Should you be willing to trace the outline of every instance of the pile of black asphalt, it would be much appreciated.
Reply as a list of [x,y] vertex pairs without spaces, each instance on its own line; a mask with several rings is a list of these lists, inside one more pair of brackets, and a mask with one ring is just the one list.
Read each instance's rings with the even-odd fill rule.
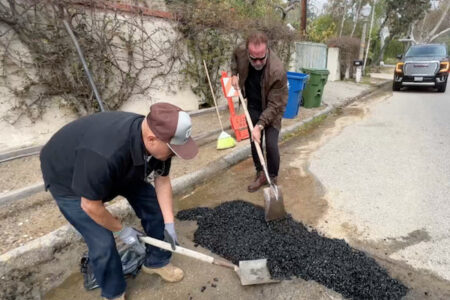
[[286,219],[269,222],[265,221],[263,208],[241,200],[226,202],[214,208],[201,207],[181,211],[176,215],[179,220],[196,220],[199,226],[194,235],[194,242],[231,261],[236,264],[242,260],[267,258],[269,270],[273,279],[290,279],[294,277],[299,277],[306,280],[313,280],[351,299],[399,299],[407,293],[408,289],[399,281],[389,276],[385,269],[379,266],[375,260],[364,253],[351,247],[343,240],[326,238],[288,216]]

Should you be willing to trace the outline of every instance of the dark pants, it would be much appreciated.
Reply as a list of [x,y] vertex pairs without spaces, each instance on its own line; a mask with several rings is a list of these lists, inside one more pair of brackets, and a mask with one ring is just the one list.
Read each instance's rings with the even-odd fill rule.
[[[270,177],[277,177],[278,175],[280,163],[280,157],[278,143],[279,134],[279,130],[271,126],[267,126],[264,130],[261,135],[261,145],[263,145],[264,135],[266,141],[265,145],[267,161],[267,166],[268,172]],[[261,163],[258,156],[254,142],[252,142],[251,145],[252,156],[257,173],[258,172],[263,170]],[[249,109],[249,113],[251,118],[254,125],[258,122],[261,112],[256,110]],[[250,134],[251,137],[251,131]]]
[[[119,296],[125,292],[126,284],[123,274],[121,260],[117,250],[114,238],[112,232],[99,225],[84,212],[81,207],[81,198],[76,196],[60,196],[53,193],[50,185],[49,189],[55,199],[60,210],[65,217],[76,229],[83,237],[88,247],[89,258],[93,268],[96,280],[102,289],[102,297],[109,298],[114,298]],[[142,227],[147,235],[157,239],[164,239],[164,224],[162,214],[157,199],[154,187],[143,182],[131,185],[122,194],[127,199],[137,215],[141,220]],[[147,253],[144,265],[148,267],[162,267],[169,263],[171,257],[171,253],[152,246],[147,246]]]

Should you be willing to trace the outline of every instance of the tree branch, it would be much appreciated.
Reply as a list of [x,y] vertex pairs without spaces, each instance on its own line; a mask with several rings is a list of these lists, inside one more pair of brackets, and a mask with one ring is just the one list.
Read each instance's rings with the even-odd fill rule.
[[[425,40],[429,42],[435,39],[436,37],[434,36],[436,32],[439,28],[446,17],[448,17],[448,15],[447,14],[450,8],[450,1],[446,1],[448,2],[445,9],[443,11],[441,17],[432,30],[430,31]],[[432,39],[430,38],[433,37]]]
[[431,42],[436,39],[440,36],[450,31],[450,27],[449,27],[445,29],[440,32],[429,39],[428,42]]
[[355,31],[359,18],[361,11],[362,4],[362,0],[360,0],[359,3],[358,7],[357,8],[356,15],[353,27],[351,32],[350,37],[352,37]]

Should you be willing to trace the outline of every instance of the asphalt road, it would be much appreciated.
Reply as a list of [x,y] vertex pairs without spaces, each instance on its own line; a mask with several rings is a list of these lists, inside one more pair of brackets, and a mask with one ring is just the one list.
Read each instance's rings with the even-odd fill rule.
[[309,170],[324,187],[328,204],[328,210],[319,227],[330,235],[374,244],[377,248],[383,248],[390,259],[401,261],[414,268],[427,270],[445,280],[450,280],[450,94],[449,90],[445,93],[437,93],[430,90],[426,91],[415,90],[394,92],[392,96],[371,105],[366,112],[363,118],[348,125],[338,134],[331,138],[314,153],[309,161]]

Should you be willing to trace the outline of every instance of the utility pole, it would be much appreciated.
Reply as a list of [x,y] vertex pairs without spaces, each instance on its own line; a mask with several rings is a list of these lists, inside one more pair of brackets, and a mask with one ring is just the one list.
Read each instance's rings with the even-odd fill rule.
[[306,34],[307,15],[307,0],[302,0],[301,3],[301,25],[300,30],[301,28],[301,34],[304,35]]

